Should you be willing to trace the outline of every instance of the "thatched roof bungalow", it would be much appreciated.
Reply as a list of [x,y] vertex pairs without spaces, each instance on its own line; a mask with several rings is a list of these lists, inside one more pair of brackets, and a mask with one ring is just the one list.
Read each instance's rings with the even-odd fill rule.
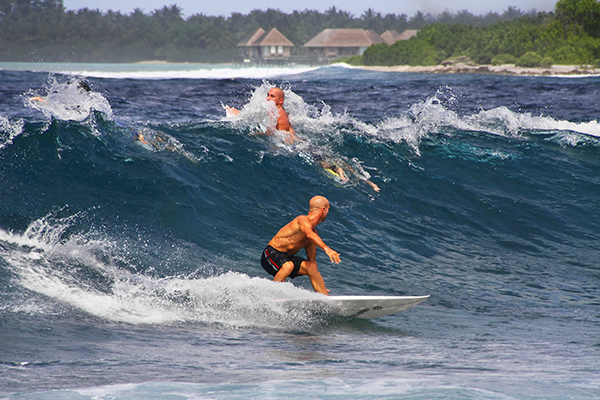
[[372,30],[356,29],[326,29],[306,43],[303,47],[308,48],[312,55],[322,58],[332,59],[339,57],[346,57],[356,55],[362,55],[365,49],[374,44],[384,43],[383,39]]
[[386,44],[391,45],[396,42],[397,39],[400,35],[394,30],[386,30],[381,36],[381,37],[384,41]]
[[241,55],[244,60],[250,60],[247,62],[254,62],[282,60],[288,60],[291,54],[291,50],[295,45],[275,28],[273,28],[267,33],[261,28],[259,28],[237,44],[241,51]]

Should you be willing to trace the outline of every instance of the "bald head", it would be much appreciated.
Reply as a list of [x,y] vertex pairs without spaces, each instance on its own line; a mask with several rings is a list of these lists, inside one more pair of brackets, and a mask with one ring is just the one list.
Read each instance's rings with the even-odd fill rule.
[[329,208],[329,202],[325,197],[321,196],[315,196],[310,200],[309,205],[309,211],[314,211],[322,209],[323,207],[328,208]]
[[283,98],[285,96],[284,93],[284,92],[281,88],[277,87],[273,87],[273,88],[269,90],[272,90],[279,96]]
[[282,89],[278,87],[274,87],[269,90],[267,97],[267,100],[274,101],[276,105],[280,106],[283,104],[284,100],[284,93]]

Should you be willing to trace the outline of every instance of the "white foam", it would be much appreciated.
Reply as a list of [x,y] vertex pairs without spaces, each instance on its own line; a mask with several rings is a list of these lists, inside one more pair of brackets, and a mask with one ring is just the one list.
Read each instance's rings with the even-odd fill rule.
[[484,111],[472,116],[466,117],[467,123],[475,130],[481,130],[505,136],[513,136],[521,134],[524,131],[541,131],[545,133],[555,131],[569,131],[597,137],[600,137],[600,125],[598,121],[580,122],[580,123],[563,120],[558,120],[548,116],[535,116],[530,113],[525,113],[515,112],[503,106]]
[[276,123],[276,119],[278,115],[278,110],[274,103],[266,100],[267,92],[274,86],[266,82],[260,86],[255,88],[251,95],[250,99],[239,111],[240,114],[224,118],[235,128],[242,129],[247,129],[251,131],[257,131],[264,132],[269,128],[274,128]]
[[92,91],[86,91],[78,88],[78,80],[71,77],[66,81],[62,81],[51,75],[42,93],[31,91],[23,95],[24,104],[29,107],[39,110],[47,116],[66,121],[84,121],[94,110],[102,112],[108,118],[112,118],[112,109],[108,101],[102,94]]
[[4,133],[4,135],[0,135],[0,149],[12,144],[13,140],[23,132],[24,122],[22,119],[19,119],[12,121],[5,117],[0,116],[0,133]]
[[[436,96],[432,96],[425,101],[414,104],[405,115],[388,118],[377,125],[375,132],[369,131],[364,132],[380,140],[391,141],[395,143],[404,142],[418,154],[421,141],[426,137],[437,134],[452,134],[457,131],[483,132],[504,137],[522,137],[526,134],[534,135],[539,134],[554,134],[563,135],[570,132],[574,132],[578,134],[600,137],[600,125],[598,121],[580,122],[561,121],[548,116],[535,116],[530,113],[524,113],[511,110],[503,106],[487,110],[483,110],[471,115],[460,115],[444,106]],[[574,143],[578,142],[571,138],[567,143]]]
[[[289,87],[282,87],[285,94],[284,108],[288,114],[290,121],[296,134],[301,140],[295,144],[300,150],[308,144],[322,145],[332,140],[341,140],[342,136],[339,127],[343,125],[349,125],[355,127],[357,132],[368,132],[373,133],[374,129],[369,125],[356,120],[346,113],[338,114],[333,113],[331,109],[326,103],[322,103],[320,107],[308,104]],[[278,113],[274,103],[266,100],[267,93],[274,85],[268,82],[264,82],[261,86],[255,88],[250,97],[249,101],[242,107],[238,116],[223,118],[237,128],[253,131],[258,130],[265,131],[267,127],[274,127]]]
[[303,66],[275,66],[253,67],[222,64],[221,65],[177,63],[148,63],[126,64],[44,63],[1,63],[7,70],[13,70],[60,73],[64,74],[99,78],[157,80],[166,79],[234,79],[238,78],[257,79],[270,79],[281,76],[290,76],[314,70],[319,67]]
[[250,67],[234,67],[226,68],[220,67],[218,68],[199,68],[192,70],[175,70],[153,71],[111,71],[71,70],[70,73],[75,73],[83,76],[101,78],[124,79],[161,80],[172,79],[237,79],[241,78],[250,79],[271,79],[281,76],[290,76],[310,71],[317,68],[307,67],[286,68]]
[[[283,302],[274,299],[295,299],[314,298],[320,295],[295,287],[289,283],[277,283],[265,278],[252,278],[244,274],[233,272],[203,278],[180,276],[151,276],[135,272],[135,265],[130,270],[122,267],[126,260],[118,254],[132,251],[120,247],[117,243],[104,239],[92,239],[90,235],[65,235],[65,231],[77,217],[60,219],[48,216],[36,222],[25,232],[21,234],[0,230],[0,241],[7,245],[0,247],[0,255],[10,266],[20,285],[31,291],[40,293],[54,300],[108,321],[123,322],[134,324],[166,324],[179,321],[222,324],[228,326],[254,326],[280,328],[302,328],[317,322],[319,317],[313,315],[307,310],[289,310]],[[39,304],[37,299],[29,303],[18,303],[13,306],[13,311],[48,313],[48,306]],[[80,270],[93,271],[92,278],[81,279]]]

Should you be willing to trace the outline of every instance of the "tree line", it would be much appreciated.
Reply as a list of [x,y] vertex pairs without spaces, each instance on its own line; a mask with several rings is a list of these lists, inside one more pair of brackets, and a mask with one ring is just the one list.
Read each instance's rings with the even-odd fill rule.
[[461,57],[479,64],[514,64],[525,67],[549,66],[553,64],[591,65],[600,66],[600,2],[593,0],[558,0],[553,13],[540,13],[536,15],[526,15],[516,19],[498,22],[484,26],[476,26],[464,24],[431,24],[423,28],[417,36],[407,41],[397,42],[391,46],[383,45],[370,46],[363,55],[347,61],[351,63],[369,65],[436,65],[454,57]]
[[[360,17],[333,7],[324,12],[308,10],[286,13],[273,9],[252,11],[247,14],[233,13],[228,16],[208,16],[200,13],[184,17],[182,8],[176,5],[165,6],[147,13],[139,8],[128,14],[113,11],[103,12],[97,9],[66,10],[62,0],[0,0],[0,61],[129,62],[156,59],[178,62],[228,62],[237,59],[236,44],[259,27],[268,30],[275,27],[296,45],[295,52],[305,51],[301,46],[326,28],[356,28],[371,29],[380,34],[387,30],[395,30],[400,33],[407,29],[423,29],[430,27],[430,35],[436,36],[441,26],[448,27],[459,24],[470,29],[505,23],[526,17],[535,19],[535,10],[524,12],[515,7],[510,7],[501,14],[491,12],[485,15],[476,16],[465,10],[455,13],[446,12],[436,15],[418,12],[410,18],[405,14],[383,14],[369,8]],[[378,50],[364,61],[388,63],[386,56]],[[436,51],[434,55],[428,45],[431,55],[427,62],[440,58],[443,53]],[[448,55],[455,51],[448,47],[444,50]]]

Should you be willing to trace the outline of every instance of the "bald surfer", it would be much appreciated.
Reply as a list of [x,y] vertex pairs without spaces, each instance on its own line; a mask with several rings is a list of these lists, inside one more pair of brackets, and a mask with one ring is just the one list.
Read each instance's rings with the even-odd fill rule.
[[[297,138],[289,120],[288,115],[283,106],[285,95],[283,90],[278,87],[273,87],[268,92],[267,97],[267,101],[273,101],[277,108],[277,115],[273,115],[271,116],[275,122],[275,127],[268,127],[264,134],[271,136],[274,135],[276,130],[287,132],[285,140],[288,143],[294,143],[297,139]],[[238,116],[240,111],[232,107],[225,107],[226,115],[231,116]]]
[[[327,295],[329,291],[326,287],[323,279],[317,267],[316,256],[318,246],[329,256],[331,262],[340,263],[340,254],[328,247],[318,235],[316,226],[325,220],[328,214],[330,207],[329,201],[324,196],[314,196],[309,203],[309,211],[307,215],[300,215],[279,230],[263,251],[261,258],[261,265],[269,273],[274,276],[274,282],[284,282],[288,277],[292,279],[300,275],[308,276],[315,291]],[[307,260],[295,255],[304,248],[307,256]]]

